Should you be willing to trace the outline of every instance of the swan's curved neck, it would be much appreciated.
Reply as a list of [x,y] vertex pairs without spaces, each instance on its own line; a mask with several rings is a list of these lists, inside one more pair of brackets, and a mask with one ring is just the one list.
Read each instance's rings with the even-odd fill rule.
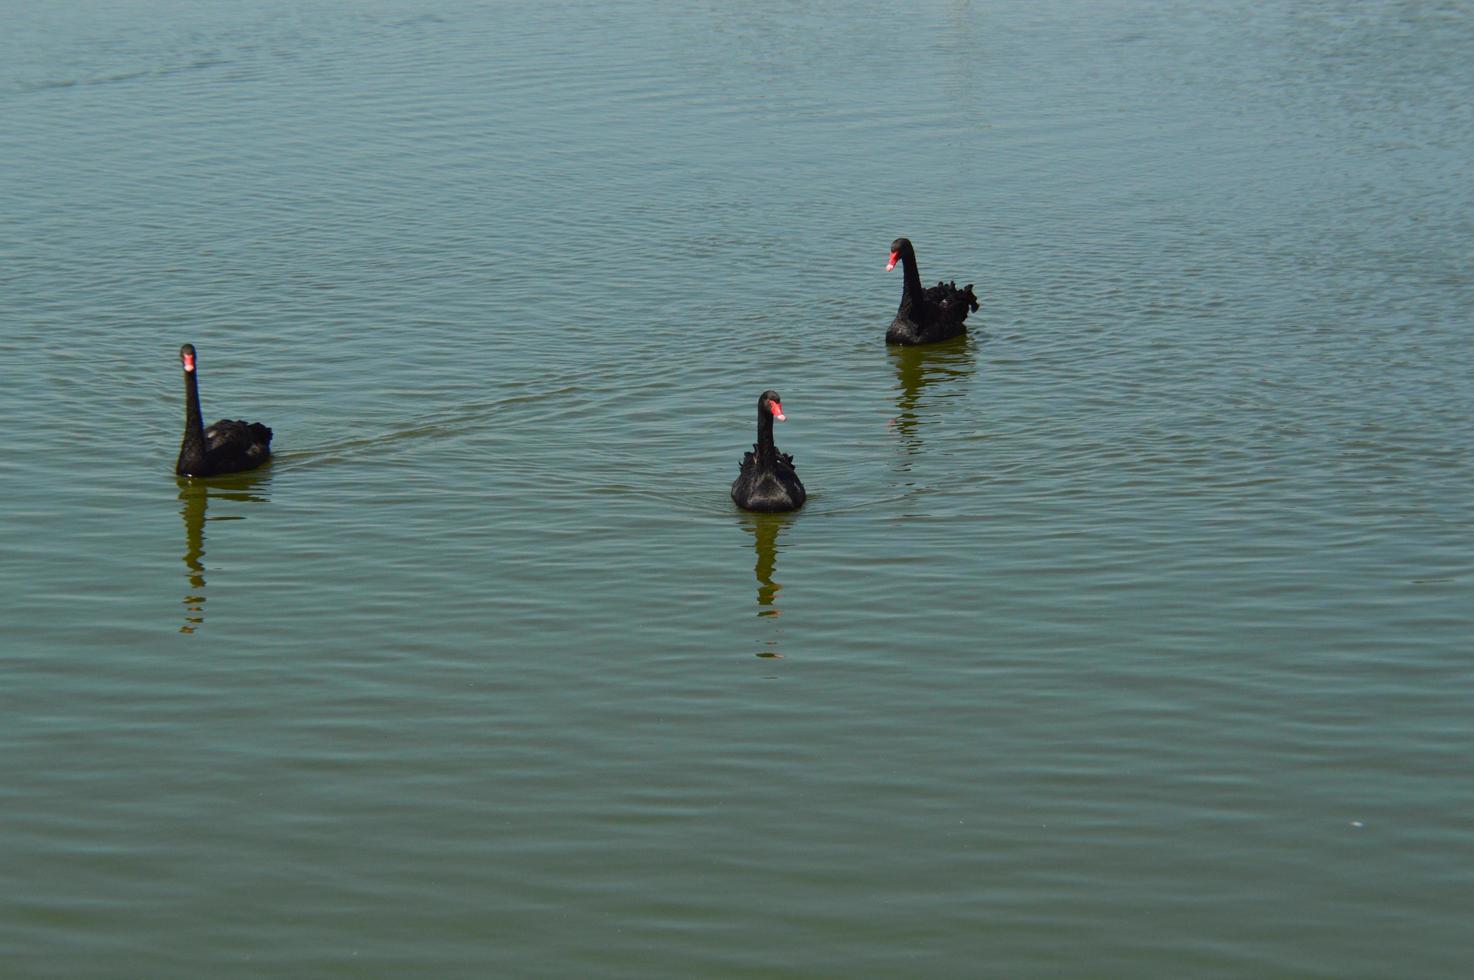
[[923,291],[919,274],[916,264],[914,252],[909,248],[902,251],[899,258],[903,271],[904,284],[902,302],[902,309],[908,308],[913,304],[919,304],[923,296]]
[[774,417],[765,405],[759,405],[758,412],[757,455],[760,463],[766,466],[771,465],[776,459],[776,448],[773,435]]
[[205,438],[198,389],[197,370],[185,372],[186,415],[184,432],[177,469],[182,473],[190,469],[196,468],[203,462],[205,454]]

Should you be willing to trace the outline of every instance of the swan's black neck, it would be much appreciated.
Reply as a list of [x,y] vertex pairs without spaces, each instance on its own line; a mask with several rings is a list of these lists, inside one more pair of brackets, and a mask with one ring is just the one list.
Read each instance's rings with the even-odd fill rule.
[[176,470],[181,475],[186,475],[200,468],[205,458],[205,441],[198,389],[197,369],[185,371],[186,410],[185,429]]
[[915,257],[914,251],[909,245],[899,251],[899,260],[902,266],[904,283],[903,295],[901,303],[901,310],[905,311],[913,307],[919,308],[924,294]]
[[776,461],[777,452],[773,435],[774,417],[767,403],[761,402],[758,409],[758,427],[756,451],[759,464],[765,468],[771,468]]

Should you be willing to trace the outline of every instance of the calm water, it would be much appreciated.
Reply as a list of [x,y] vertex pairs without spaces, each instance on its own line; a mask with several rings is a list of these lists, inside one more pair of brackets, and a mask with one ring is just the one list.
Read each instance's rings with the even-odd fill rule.
[[[1465,977],[1474,973],[1474,595],[1474,354],[1474,11],[1467,3],[1328,2],[484,4],[86,1],[0,5],[0,418],[5,419],[0,714],[0,976]],[[273,425],[277,462],[249,476],[186,484],[170,475],[183,417],[177,345],[198,344],[206,413]],[[881,340],[901,291],[885,246],[902,233],[916,241],[923,278],[974,282],[984,305],[967,340],[927,350],[887,351]],[[726,498],[764,387],[780,390],[790,419],[776,433],[811,491],[798,515],[745,517]]]

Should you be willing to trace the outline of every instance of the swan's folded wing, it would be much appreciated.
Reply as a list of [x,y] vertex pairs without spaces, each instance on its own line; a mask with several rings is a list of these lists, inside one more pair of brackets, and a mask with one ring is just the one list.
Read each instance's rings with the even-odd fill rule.
[[955,291],[955,284],[940,281],[935,285],[926,289],[924,295],[928,302],[935,305],[942,305]]
[[928,289],[926,294],[928,301],[934,304],[948,318],[964,319],[969,310],[976,311],[979,305],[971,284],[959,290],[953,283],[939,282],[937,285]]
[[260,446],[263,450],[269,447],[273,434],[270,428],[260,423],[249,423],[243,420],[231,420],[221,419],[205,430],[206,445],[212,451],[230,447],[246,448]]

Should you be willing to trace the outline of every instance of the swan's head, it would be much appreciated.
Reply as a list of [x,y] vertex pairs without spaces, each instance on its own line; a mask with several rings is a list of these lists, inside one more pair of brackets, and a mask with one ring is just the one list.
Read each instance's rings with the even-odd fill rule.
[[196,351],[192,344],[186,343],[181,346],[180,351],[180,356],[184,371],[191,374],[195,371]]
[[759,403],[760,411],[770,412],[777,421],[786,421],[786,416],[783,412],[781,404],[781,398],[777,392],[770,389],[764,392],[760,397]]
[[900,259],[905,258],[909,259],[914,253],[909,239],[899,238],[891,242],[889,260],[885,271],[891,271]]

